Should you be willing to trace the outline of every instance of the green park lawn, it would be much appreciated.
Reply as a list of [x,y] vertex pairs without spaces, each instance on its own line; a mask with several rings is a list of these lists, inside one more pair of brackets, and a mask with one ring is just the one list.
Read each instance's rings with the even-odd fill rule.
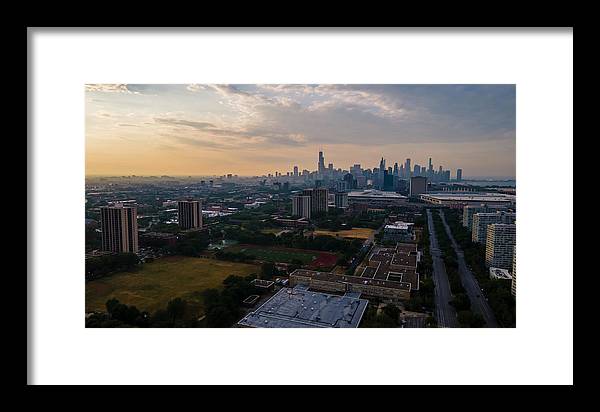
[[267,247],[244,245],[236,245],[226,249],[227,252],[243,253],[260,260],[277,263],[290,263],[294,260],[298,260],[302,262],[302,264],[309,264],[318,257],[320,252],[316,251],[308,251],[292,249]]
[[197,307],[200,313],[202,304],[202,291],[211,288],[221,288],[223,280],[230,275],[245,276],[254,273],[259,274],[261,269],[257,265],[222,261],[212,259],[178,256],[171,256],[158,259],[153,262],[145,264],[133,271],[117,273],[104,278],[86,282],[86,312],[97,310],[105,312],[105,304],[108,299],[115,298],[128,305],[135,305],[138,309],[153,312],[159,309],[165,308],[169,300],[179,297],[187,300],[189,304]]

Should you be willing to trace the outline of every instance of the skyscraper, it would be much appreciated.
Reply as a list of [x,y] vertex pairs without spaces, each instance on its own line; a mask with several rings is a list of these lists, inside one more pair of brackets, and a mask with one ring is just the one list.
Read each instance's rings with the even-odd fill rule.
[[100,208],[101,216],[102,244],[102,250],[120,253],[124,253],[129,252],[134,253],[138,253],[138,239],[137,210],[137,206],[123,206],[123,204],[116,204],[113,206],[104,206]]
[[410,178],[411,174],[411,159],[409,158],[407,158],[405,162],[405,168],[404,166],[405,174],[405,178]]
[[347,190],[350,190],[356,188],[357,184],[356,185],[356,180],[352,174],[349,173],[345,175],[343,179],[346,183]]
[[318,172],[321,176],[322,175],[325,173],[325,165],[323,153],[322,151],[319,151],[318,168]]
[[414,176],[410,178],[410,189],[409,195],[412,196],[417,196],[421,194],[427,193],[427,178],[422,176]]
[[489,267],[495,267],[509,270],[513,263],[513,256],[516,239],[516,224],[504,224],[498,223],[489,225],[487,229],[486,242],[486,265]]
[[310,196],[311,200],[311,212],[312,214],[324,212],[328,212],[328,189],[323,187],[319,187],[312,189],[304,189],[302,193],[303,196]]
[[297,177],[298,175],[298,166],[294,166],[293,171],[294,176]]
[[462,182],[462,169],[459,168],[458,170],[457,168],[456,177],[457,175],[456,180],[460,182],[461,180]]
[[511,294],[516,297],[516,244],[513,251],[512,276],[511,287]]
[[383,180],[383,185],[382,187],[384,191],[393,191],[394,189],[394,177],[387,169],[384,173]]
[[311,196],[301,195],[303,196],[292,196],[292,215],[298,217],[302,217],[310,220],[311,214]]
[[178,202],[178,214],[179,226],[183,229],[193,229],[202,228],[203,221],[202,220],[202,205],[201,201],[195,200],[183,200]]
[[485,244],[487,240],[487,232],[489,225],[498,223],[511,224],[515,222],[516,214],[512,212],[499,211],[495,213],[477,213],[473,216],[472,231],[472,241],[475,242]]
[[380,188],[383,188],[384,184],[384,172],[386,168],[385,165],[385,161],[383,157],[382,156],[379,167],[378,179],[378,183]]
[[393,174],[394,176],[398,177],[399,175],[399,167],[397,161],[394,165]]
[[339,193],[335,193],[335,207],[338,208],[347,208],[348,206],[348,194],[344,192],[337,192]]

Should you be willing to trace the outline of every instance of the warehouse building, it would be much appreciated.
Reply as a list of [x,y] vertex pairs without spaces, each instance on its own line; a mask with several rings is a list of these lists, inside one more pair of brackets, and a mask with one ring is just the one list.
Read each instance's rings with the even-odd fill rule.
[[243,327],[266,328],[357,328],[368,304],[367,300],[359,298],[355,293],[341,296],[311,291],[305,286],[299,285],[293,288],[282,288],[274,295],[256,310],[249,313],[238,322],[238,326]]

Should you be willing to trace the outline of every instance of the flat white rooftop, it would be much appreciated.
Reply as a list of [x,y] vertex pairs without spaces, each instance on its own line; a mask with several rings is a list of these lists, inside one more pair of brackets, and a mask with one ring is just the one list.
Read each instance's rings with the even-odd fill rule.
[[305,287],[298,286],[294,288],[282,288],[274,295],[256,310],[248,314],[237,323],[242,326],[261,328],[357,328],[369,301],[351,295],[340,296],[310,291]]
[[412,226],[415,224],[401,221],[397,221],[392,224],[385,225],[384,230],[386,229],[397,230],[408,230]]
[[395,192],[383,191],[373,189],[369,189],[365,190],[357,191],[352,191],[348,193],[348,198],[355,198],[360,197],[369,198],[396,199],[404,199],[407,197]]
[[512,275],[510,274],[508,270],[500,268],[492,267],[490,267],[489,272],[491,278],[508,280],[512,279]]
[[423,198],[428,198],[445,201],[458,201],[481,202],[483,203],[488,202],[501,202],[503,201],[508,202],[516,200],[514,195],[495,193],[485,193],[467,194],[463,192],[442,192],[440,193],[429,193],[420,195]]

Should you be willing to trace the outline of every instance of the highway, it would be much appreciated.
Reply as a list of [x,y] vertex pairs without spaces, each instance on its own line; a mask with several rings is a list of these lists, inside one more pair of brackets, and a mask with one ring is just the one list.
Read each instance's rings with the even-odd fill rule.
[[451,231],[445,219],[445,215],[441,209],[440,214],[447,233],[454,249],[457,255],[457,259],[460,277],[463,286],[466,291],[471,303],[473,311],[480,314],[484,319],[488,328],[496,328],[500,327],[493,312],[490,307],[474,275],[468,268],[465,261],[463,252],[455,241]]
[[434,290],[434,297],[436,309],[436,319],[439,327],[459,327],[455,310],[453,306],[449,304],[452,298],[450,287],[443,260],[441,256],[441,251],[438,246],[431,211],[427,208],[429,235],[430,233],[430,248],[433,264],[433,279],[435,287]]

